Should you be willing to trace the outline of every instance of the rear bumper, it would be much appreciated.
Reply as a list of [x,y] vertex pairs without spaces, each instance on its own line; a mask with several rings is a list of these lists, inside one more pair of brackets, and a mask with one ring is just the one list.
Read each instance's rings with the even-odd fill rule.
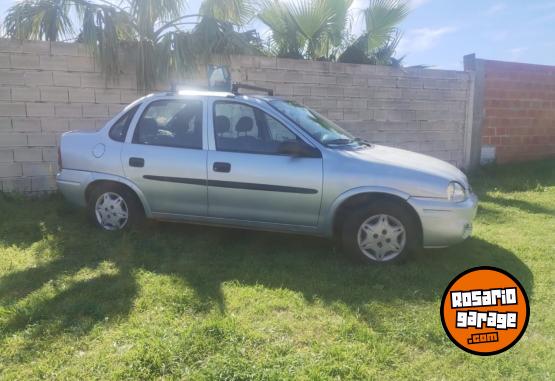
[[79,206],[86,206],[85,193],[86,186],[90,183],[91,176],[91,172],[63,169],[56,175],[56,182],[59,190],[67,200]]
[[418,214],[421,221],[423,233],[423,245],[425,248],[444,247],[452,245],[462,241],[470,236],[472,232],[472,223],[477,211],[478,199],[473,193],[469,198],[462,202],[456,203],[440,199],[416,198],[409,198],[407,201],[411,204]]

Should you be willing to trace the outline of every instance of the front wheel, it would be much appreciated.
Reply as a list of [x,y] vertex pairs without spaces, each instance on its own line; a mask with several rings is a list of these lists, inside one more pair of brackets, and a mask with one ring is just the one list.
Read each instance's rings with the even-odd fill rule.
[[89,214],[91,219],[95,225],[105,230],[112,231],[125,229],[135,224],[142,219],[142,210],[135,195],[124,187],[116,184],[102,184],[94,189],[91,193],[89,201]]
[[344,248],[355,259],[373,263],[396,262],[404,260],[417,241],[416,230],[416,225],[412,217],[404,207],[388,200],[374,202],[363,210],[351,213],[347,218],[343,227],[342,238]]

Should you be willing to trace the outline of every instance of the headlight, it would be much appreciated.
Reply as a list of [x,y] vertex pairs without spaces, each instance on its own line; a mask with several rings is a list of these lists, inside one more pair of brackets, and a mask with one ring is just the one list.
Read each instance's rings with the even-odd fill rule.
[[460,202],[465,201],[467,197],[467,193],[464,187],[464,186],[457,182],[452,181],[454,182],[450,182],[447,188],[447,196],[448,200],[456,202]]

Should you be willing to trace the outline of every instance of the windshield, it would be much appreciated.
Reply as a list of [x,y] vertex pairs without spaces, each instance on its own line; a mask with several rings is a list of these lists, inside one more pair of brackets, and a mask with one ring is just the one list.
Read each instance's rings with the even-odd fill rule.
[[360,139],[355,138],[349,133],[334,123],[318,113],[292,101],[282,100],[275,100],[269,102],[272,106],[293,121],[306,132],[321,143],[328,146],[337,146],[355,144],[359,144]]

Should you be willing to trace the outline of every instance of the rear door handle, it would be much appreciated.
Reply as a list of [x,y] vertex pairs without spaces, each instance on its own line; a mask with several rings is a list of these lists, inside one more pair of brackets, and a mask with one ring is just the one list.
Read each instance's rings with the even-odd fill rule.
[[226,162],[214,162],[213,167],[213,171],[216,172],[220,172],[229,173],[231,169],[231,164]]
[[130,157],[129,160],[129,166],[134,167],[140,167],[140,168],[144,167],[145,162],[143,158],[134,157]]

